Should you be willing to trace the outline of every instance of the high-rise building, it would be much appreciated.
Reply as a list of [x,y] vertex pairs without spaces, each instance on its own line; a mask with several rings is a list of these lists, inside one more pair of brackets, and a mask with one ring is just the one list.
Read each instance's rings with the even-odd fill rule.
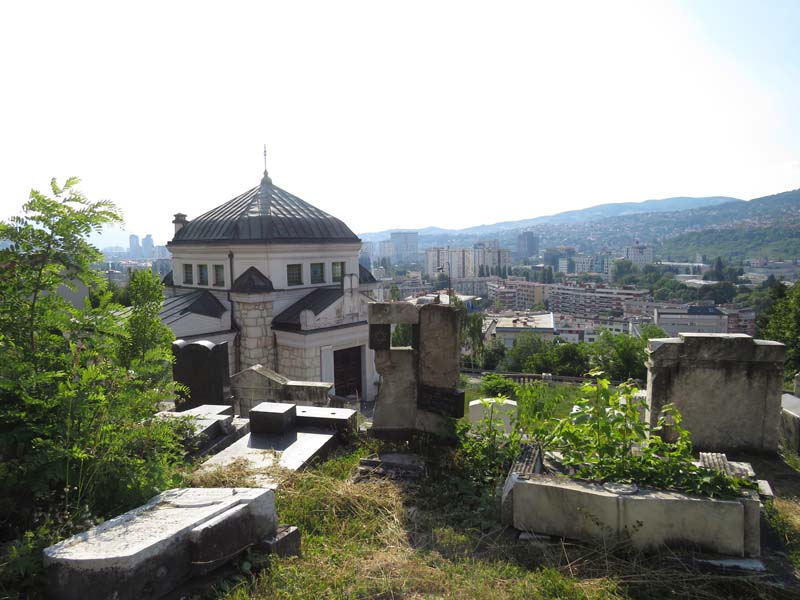
[[132,233],[129,237],[129,254],[131,258],[141,258],[141,249],[138,236]]
[[447,248],[439,247],[435,247],[426,249],[425,271],[428,276],[435,279],[440,271],[447,274],[447,265],[449,257]]
[[538,252],[539,240],[537,235],[530,231],[526,231],[519,234],[517,238],[517,255],[518,259],[523,260],[532,257],[538,256]]
[[377,258],[387,258],[393,262],[395,258],[395,250],[394,243],[389,240],[379,241],[378,248],[378,254]]
[[413,263],[418,261],[418,240],[419,236],[418,232],[393,232],[391,235],[391,241],[394,245],[394,261],[399,264]]
[[637,245],[626,247],[625,252],[625,258],[628,260],[641,270],[646,265],[653,263],[653,251],[651,246],[635,244]]
[[141,252],[143,258],[154,258],[155,253],[154,248],[154,243],[151,234],[147,234],[141,241]]

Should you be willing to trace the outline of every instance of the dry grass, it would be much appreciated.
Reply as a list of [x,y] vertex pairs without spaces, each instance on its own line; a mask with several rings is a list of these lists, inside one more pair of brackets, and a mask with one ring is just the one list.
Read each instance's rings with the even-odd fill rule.
[[711,600],[794,598],[795,593],[775,587],[765,577],[708,573],[693,566],[685,554],[662,553],[657,556],[643,556],[623,547],[605,548],[558,542],[519,542],[484,504],[495,505],[492,498],[470,496],[474,488],[457,484],[457,479],[448,480],[446,473],[433,473],[421,486],[402,486],[387,480],[368,480],[355,484],[349,476],[357,461],[368,450],[360,450],[324,463],[309,471],[289,474],[277,492],[277,507],[281,522],[299,526],[303,536],[303,557],[267,560],[252,554],[245,559],[248,573],[252,564],[257,575],[244,575],[220,585],[211,597],[233,600],[285,598],[334,599],[365,598],[405,599],[430,598],[476,599],[532,598],[608,600],[626,598],[689,598]]
[[292,472],[275,464],[269,467],[254,469],[251,463],[245,459],[239,458],[226,465],[212,468],[202,468],[185,475],[186,485],[190,487],[258,487],[271,483],[279,485],[289,477]]

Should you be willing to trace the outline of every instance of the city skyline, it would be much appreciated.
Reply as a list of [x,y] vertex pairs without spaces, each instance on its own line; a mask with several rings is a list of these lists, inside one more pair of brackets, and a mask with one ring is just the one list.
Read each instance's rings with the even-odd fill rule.
[[47,191],[49,178],[79,175],[89,198],[111,198],[124,210],[128,233],[148,229],[159,243],[172,238],[172,214],[184,211],[190,220],[258,184],[263,168],[262,145],[267,143],[269,171],[274,183],[349,223],[358,232],[438,226],[452,228],[534,217],[604,203],[669,197],[724,195],[747,199],[800,187],[800,117],[794,109],[800,96],[800,54],[794,33],[800,24],[800,4],[775,0],[768,2],[629,2],[547,5],[443,3],[433,6],[412,3],[396,8],[353,2],[301,7],[268,3],[215,10],[203,5],[159,7],[146,3],[135,10],[101,5],[83,7],[8,5],[0,9],[3,22],[13,24],[0,40],[0,49],[21,57],[2,66],[7,91],[0,117],[0,159],[7,173],[0,185],[0,219],[16,214],[31,187]]

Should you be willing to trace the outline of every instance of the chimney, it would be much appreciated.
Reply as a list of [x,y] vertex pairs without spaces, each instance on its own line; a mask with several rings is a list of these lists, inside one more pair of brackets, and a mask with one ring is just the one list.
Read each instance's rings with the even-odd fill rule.
[[184,226],[188,224],[188,220],[186,219],[186,215],[182,213],[175,213],[173,223],[175,227],[175,233],[177,234]]

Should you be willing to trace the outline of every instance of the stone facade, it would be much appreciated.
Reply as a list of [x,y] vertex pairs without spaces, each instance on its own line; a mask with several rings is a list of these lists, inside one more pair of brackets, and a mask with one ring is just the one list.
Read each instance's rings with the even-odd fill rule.
[[785,347],[782,343],[754,339],[744,334],[698,334],[682,333],[676,338],[654,339],[649,341],[647,396],[650,424],[655,425],[665,404],[673,403],[682,415],[682,426],[690,432],[695,449],[723,452],[741,450],[777,452]]
[[273,314],[272,309],[273,303],[269,301],[257,300],[253,301],[238,296],[233,303],[237,322],[240,327],[240,368],[245,369],[257,364],[268,365],[274,365],[273,351],[274,353],[271,325]]
[[300,348],[295,348],[287,346],[281,346],[278,358],[278,370],[288,378],[305,380],[310,381],[321,381],[320,364],[320,350],[318,347]]

